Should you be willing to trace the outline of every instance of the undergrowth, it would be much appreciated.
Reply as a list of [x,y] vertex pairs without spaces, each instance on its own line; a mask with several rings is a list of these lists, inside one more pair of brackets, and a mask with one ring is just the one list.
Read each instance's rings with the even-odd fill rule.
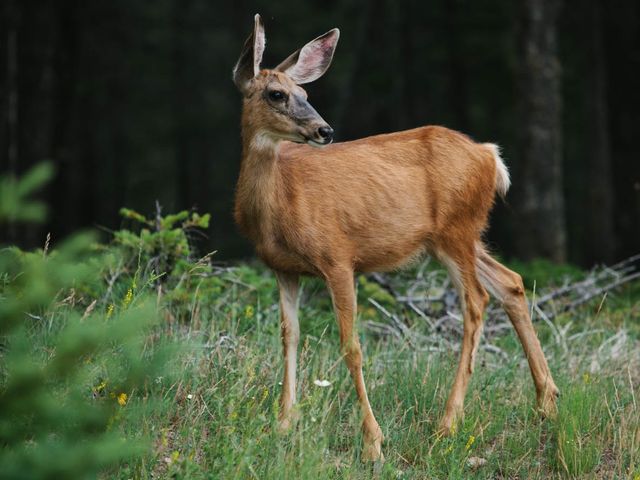
[[[282,436],[275,431],[282,368],[277,291],[273,276],[259,264],[217,265],[213,254],[196,255],[189,238],[211,219],[192,212],[147,216],[123,208],[126,229],[115,232],[109,245],[97,244],[92,237],[81,236],[28,253],[9,246],[0,251],[0,466],[0,478],[136,478],[235,479],[372,478],[373,469],[360,461],[360,416],[351,379],[340,358],[337,332],[329,297],[320,281],[305,278],[302,287],[297,420],[291,432]],[[535,392],[518,339],[511,330],[490,339],[497,349],[481,349],[466,401],[465,416],[452,438],[440,438],[434,434],[457,366],[457,349],[421,349],[400,338],[380,336],[361,328],[365,377],[374,411],[385,435],[385,463],[378,478],[640,478],[640,289],[637,283],[572,313],[559,315],[552,326],[536,321],[536,327],[562,395],[557,420],[541,420],[535,412]],[[38,220],[45,212],[26,197],[49,176],[45,170],[21,186],[14,180],[12,201],[0,208],[0,220],[20,220],[21,205],[29,205],[24,220]],[[394,298],[369,277],[359,277],[359,320],[388,321],[366,300],[371,297],[382,306],[393,306]],[[540,264],[532,264],[525,277],[543,283],[560,275],[556,269],[546,279],[539,278]],[[427,332],[428,326],[412,316],[413,328]]]

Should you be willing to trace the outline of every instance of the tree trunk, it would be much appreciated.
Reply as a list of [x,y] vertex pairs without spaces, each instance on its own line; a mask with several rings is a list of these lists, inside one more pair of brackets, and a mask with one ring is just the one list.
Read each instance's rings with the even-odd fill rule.
[[602,22],[602,10],[600,0],[592,0],[588,2],[590,26],[588,30],[588,43],[590,62],[587,84],[588,101],[589,149],[589,183],[587,193],[587,217],[586,260],[590,265],[596,262],[612,262],[615,248],[613,217],[613,201],[610,142],[608,120],[608,108],[606,90],[606,60],[603,45]]
[[13,2],[8,2],[6,9],[9,10],[8,18],[10,24],[6,35],[7,63],[7,118],[8,142],[7,161],[8,171],[14,174],[17,174],[18,152],[18,86],[17,82],[18,72],[18,64],[17,59],[18,55],[17,38],[17,18],[19,14],[14,7]]
[[453,127],[464,132],[469,130],[469,121],[468,108],[470,104],[467,85],[467,77],[465,63],[467,60],[463,52],[463,46],[461,40],[463,32],[460,26],[460,9],[459,0],[445,0],[445,7],[446,44],[449,80],[449,100],[455,117],[455,121]]
[[172,107],[174,130],[174,166],[176,191],[175,196],[175,201],[178,210],[186,207],[189,203],[189,164],[190,160],[188,150],[187,132],[185,130],[185,109],[189,108],[186,100],[188,88],[184,76],[186,50],[184,37],[186,30],[187,15],[185,10],[189,7],[179,0],[174,0],[172,7],[173,16],[172,33],[172,58],[173,62],[172,75],[172,88],[173,92]]
[[[3,23],[6,27],[6,32],[2,33],[4,43],[6,64],[3,98],[2,104],[3,110],[2,128],[6,130],[6,149],[0,156],[0,167],[8,173],[16,175],[18,171],[19,137],[18,123],[19,119],[18,62],[18,29],[20,18],[20,10],[14,1],[8,1],[4,6],[5,19]],[[0,233],[0,241],[15,241],[17,237],[17,229],[15,224],[11,223],[6,227],[5,231]]]
[[557,0],[526,0],[522,2],[521,23],[520,107],[522,124],[519,128],[521,137],[521,153],[518,166],[516,184],[520,189],[517,193],[517,252],[520,257],[526,259],[545,257],[558,262],[566,261],[566,232],[563,190],[561,103],[561,71],[557,49],[556,26],[561,1]]
[[335,102],[334,112],[332,116],[334,129],[342,140],[346,138],[344,130],[349,128],[353,112],[350,108],[354,102],[354,93],[358,80],[357,76],[361,69],[362,55],[366,47],[367,32],[369,28],[370,18],[367,2],[364,7],[365,10],[359,15],[357,24],[353,34],[354,37],[352,57],[350,61],[346,64],[343,84],[337,93],[339,101]]

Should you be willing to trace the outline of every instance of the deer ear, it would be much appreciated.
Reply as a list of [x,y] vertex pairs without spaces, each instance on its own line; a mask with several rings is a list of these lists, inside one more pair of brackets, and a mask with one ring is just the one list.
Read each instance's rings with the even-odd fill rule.
[[246,40],[239,58],[233,70],[233,78],[234,82],[241,92],[245,91],[250,81],[258,74],[265,47],[265,36],[264,29],[259,13],[254,16],[255,23],[253,32]]
[[276,67],[276,70],[286,73],[296,84],[303,84],[312,82],[322,76],[330,66],[339,37],[339,29],[335,28],[313,40],[291,55]]

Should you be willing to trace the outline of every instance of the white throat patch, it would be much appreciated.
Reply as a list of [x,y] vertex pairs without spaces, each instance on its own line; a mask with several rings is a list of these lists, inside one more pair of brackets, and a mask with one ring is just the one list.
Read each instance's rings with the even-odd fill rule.
[[257,132],[251,141],[251,147],[256,150],[262,151],[269,150],[275,150],[277,142],[277,138],[272,134],[266,131],[261,131]]

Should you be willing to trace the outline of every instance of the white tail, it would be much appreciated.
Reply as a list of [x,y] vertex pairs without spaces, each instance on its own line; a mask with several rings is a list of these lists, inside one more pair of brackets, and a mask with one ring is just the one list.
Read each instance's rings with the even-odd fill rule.
[[503,199],[505,196],[509,189],[511,183],[508,169],[501,156],[501,150],[499,145],[491,143],[484,143],[483,146],[487,147],[492,152],[496,165],[496,191]]

